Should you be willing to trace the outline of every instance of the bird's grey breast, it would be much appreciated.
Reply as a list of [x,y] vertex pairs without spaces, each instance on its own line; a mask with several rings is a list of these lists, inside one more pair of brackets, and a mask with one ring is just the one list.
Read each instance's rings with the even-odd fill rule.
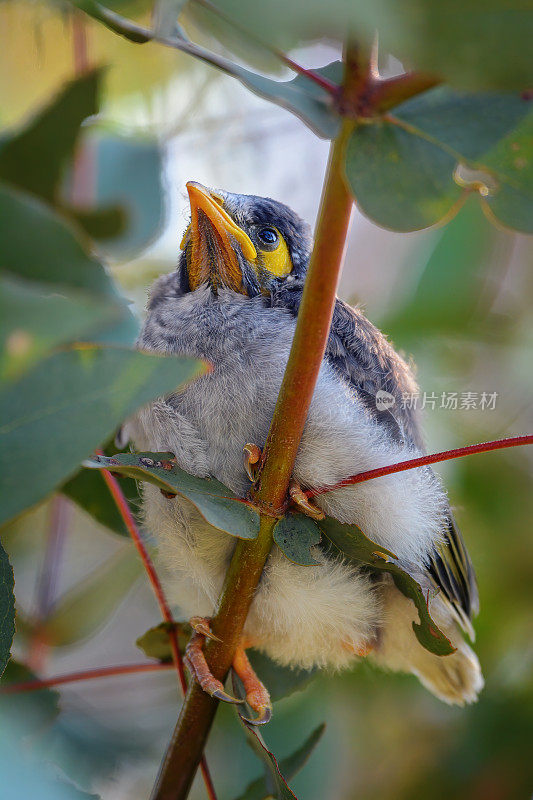
[[138,342],[140,348],[205,359],[211,366],[210,372],[167,399],[167,403],[190,422],[206,443],[210,473],[239,493],[249,487],[242,463],[242,447],[248,440],[262,446],[265,441],[291,344],[295,325],[294,317],[284,309],[266,307],[261,297],[250,298],[222,289],[216,297],[207,287],[179,296],[171,296],[160,301],[149,313]]

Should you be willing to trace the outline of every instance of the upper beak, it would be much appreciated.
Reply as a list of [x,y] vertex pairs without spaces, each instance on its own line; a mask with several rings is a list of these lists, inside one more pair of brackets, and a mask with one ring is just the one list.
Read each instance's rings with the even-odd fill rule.
[[[215,288],[222,285],[239,292],[243,292],[243,277],[235,245],[239,245],[245,258],[249,260],[255,259],[257,255],[256,250],[249,236],[231,218],[207,188],[196,182],[188,182],[186,185],[189,197],[191,212],[190,236],[191,240],[191,253],[188,261],[189,283],[192,291],[205,282],[209,282]],[[182,250],[185,245],[186,235],[181,244]]]

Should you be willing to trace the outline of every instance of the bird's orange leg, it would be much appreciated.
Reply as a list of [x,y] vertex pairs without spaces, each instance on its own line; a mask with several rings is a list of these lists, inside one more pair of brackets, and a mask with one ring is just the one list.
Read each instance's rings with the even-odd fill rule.
[[[326,516],[321,509],[309,500],[300,486],[294,479],[291,479],[289,486],[289,498],[299,511],[314,519],[322,519]],[[261,467],[262,453],[261,449],[255,444],[248,443],[243,447],[244,461],[244,466],[250,480],[255,484]]]
[[241,703],[242,701],[234,697],[226,692],[222,683],[212,675],[203,653],[203,645],[206,638],[218,638],[211,633],[208,620],[200,617],[194,617],[189,621],[194,632],[186,648],[184,661],[191,675],[199,684],[203,690],[211,696],[222,701],[232,703]]
[[272,716],[272,705],[268,691],[256,674],[246,654],[243,643],[237,649],[235,653],[232,666],[235,672],[242,682],[246,695],[246,701],[249,705],[258,715],[255,719],[241,718],[246,722],[253,725],[265,724],[269,722]]

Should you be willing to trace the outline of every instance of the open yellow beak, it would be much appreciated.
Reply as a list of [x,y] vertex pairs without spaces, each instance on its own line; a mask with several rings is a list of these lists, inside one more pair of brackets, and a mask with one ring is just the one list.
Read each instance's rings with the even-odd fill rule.
[[191,224],[180,245],[184,249],[189,231],[191,239],[191,250],[188,262],[189,284],[193,291],[203,283],[209,282],[215,289],[219,286],[224,286],[238,292],[243,292],[242,273],[235,247],[238,243],[246,260],[255,260],[257,253],[254,245],[244,230],[237,225],[222,207],[219,200],[200,184],[192,181],[186,184],[191,208]]

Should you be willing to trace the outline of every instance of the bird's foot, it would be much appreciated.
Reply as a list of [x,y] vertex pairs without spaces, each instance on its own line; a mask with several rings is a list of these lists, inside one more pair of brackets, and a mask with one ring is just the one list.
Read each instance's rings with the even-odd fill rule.
[[262,456],[262,450],[256,444],[248,443],[243,447],[244,463],[244,467],[251,482],[253,483],[257,480]]
[[[323,519],[325,515],[321,509],[309,500],[302,488],[296,480],[291,479],[289,486],[289,496],[290,500],[297,508],[302,513],[316,520]],[[252,483],[256,482],[260,469],[262,457],[262,451],[256,444],[248,443],[243,447],[244,461],[244,466],[249,478]]]
[[289,486],[289,495],[293,504],[297,506],[298,510],[310,517],[316,520],[324,519],[325,513],[317,506],[311,502],[297,481],[291,479]]
[[272,705],[268,691],[256,674],[246,654],[244,647],[241,645],[236,650],[232,665],[235,672],[242,682],[246,695],[246,701],[253,711],[257,712],[257,717],[250,719],[240,715],[244,722],[253,725],[260,725],[268,723],[272,717]]
[[203,652],[203,645],[206,638],[220,640],[212,634],[208,619],[200,617],[194,617],[189,621],[194,632],[186,648],[184,661],[193,679],[197,681],[204,692],[221,701],[237,704],[243,702],[226,692],[222,683],[212,675]]

